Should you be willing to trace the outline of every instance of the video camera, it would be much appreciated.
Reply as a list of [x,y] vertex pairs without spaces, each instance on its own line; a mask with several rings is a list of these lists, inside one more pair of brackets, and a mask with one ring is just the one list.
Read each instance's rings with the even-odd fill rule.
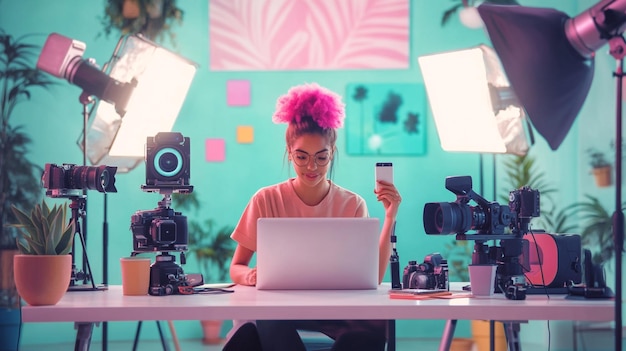
[[[529,230],[530,219],[540,216],[540,194],[538,190],[534,190],[527,186],[510,192],[508,206],[504,206],[494,201],[491,202],[472,191],[472,178],[468,176],[446,177],[445,188],[457,195],[456,202],[442,202],[425,204],[423,215],[425,233],[439,235],[456,234],[456,240],[475,240],[475,244],[472,259],[473,264],[498,263],[496,287],[510,299],[525,299],[526,282],[520,260],[523,248],[523,237]],[[500,246],[489,247],[484,243],[489,240],[500,240]],[[469,206],[469,200],[474,200],[478,206]],[[471,229],[475,234],[465,235]]]
[[[427,234],[463,234],[470,230],[475,230],[477,234],[497,235],[504,234],[506,229],[510,228],[514,235],[520,237],[527,231],[530,218],[539,216],[540,210],[540,192],[526,186],[510,192],[508,206],[504,206],[494,201],[490,202],[472,190],[472,178],[468,176],[457,176],[453,177],[447,177],[445,185],[447,189],[457,195],[456,202],[449,202],[429,203],[425,204],[423,216],[424,222],[424,228]],[[478,206],[468,206],[469,200],[474,200]]]
[[177,132],[160,132],[156,136],[147,138],[145,159],[146,165],[146,184],[142,185],[142,190],[146,192],[157,192],[163,195],[163,199],[159,201],[156,209],[139,211],[131,216],[131,229],[133,236],[133,255],[143,252],[162,251],[151,268],[149,294],[155,295],[179,294],[179,288],[189,285],[187,278],[180,266],[175,263],[175,257],[168,252],[179,252],[181,264],[185,264],[185,252],[188,247],[188,234],[187,217],[171,208],[171,194],[176,193],[189,193],[193,191],[193,186],[189,185],[190,171],[190,139]]

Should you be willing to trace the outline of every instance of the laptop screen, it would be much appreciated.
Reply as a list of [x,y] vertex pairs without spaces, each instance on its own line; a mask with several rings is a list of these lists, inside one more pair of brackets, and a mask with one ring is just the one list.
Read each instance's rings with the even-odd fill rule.
[[331,289],[376,289],[378,284],[379,236],[379,220],[375,218],[349,217],[336,217],[308,218],[259,218],[257,225],[257,289],[304,289],[308,290]]

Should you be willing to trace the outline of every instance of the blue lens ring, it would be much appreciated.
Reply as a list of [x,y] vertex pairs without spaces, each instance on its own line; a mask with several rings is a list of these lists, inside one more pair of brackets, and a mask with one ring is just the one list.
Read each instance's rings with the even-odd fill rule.
[[[156,171],[161,175],[166,177],[170,177],[174,176],[180,172],[183,166],[183,159],[181,153],[176,149],[169,147],[161,149],[157,152],[155,156],[153,161],[153,165]],[[176,158],[177,162],[177,166],[174,170],[170,171],[165,171],[160,167],[159,162],[160,158],[167,153],[172,153]]]

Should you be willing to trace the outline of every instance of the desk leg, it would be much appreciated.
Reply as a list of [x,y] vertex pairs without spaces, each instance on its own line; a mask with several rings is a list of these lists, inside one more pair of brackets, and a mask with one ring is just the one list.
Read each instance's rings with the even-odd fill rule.
[[438,351],[449,351],[457,322],[457,320],[447,320],[446,323],[440,344]]
[[94,324],[93,322],[75,322],[75,328],[77,332],[74,351],[88,351],[90,347],[91,338]]
[[507,342],[508,346],[508,350],[513,351],[521,351],[521,345],[519,337],[520,327],[520,322],[503,322],[505,335]]

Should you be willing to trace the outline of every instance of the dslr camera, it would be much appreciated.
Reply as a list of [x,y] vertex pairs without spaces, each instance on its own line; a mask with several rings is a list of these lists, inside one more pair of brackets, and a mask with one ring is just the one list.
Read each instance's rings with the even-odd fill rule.
[[438,253],[428,254],[424,259],[424,262],[419,264],[415,261],[409,261],[408,265],[404,268],[403,277],[403,289],[442,289],[449,290],[448,269],[447,261]]
[[43,188],[47,189],[46,195],[53,198],[77,196],[83,195],[83,190],[96,190],[103,193],[113,192],[117,192],[115,185],[115,175],[118,168],[104,165],[98,166],[77,166],[74,164],[63,164],[60,166],[56,164],[46,163],[42,178]]

